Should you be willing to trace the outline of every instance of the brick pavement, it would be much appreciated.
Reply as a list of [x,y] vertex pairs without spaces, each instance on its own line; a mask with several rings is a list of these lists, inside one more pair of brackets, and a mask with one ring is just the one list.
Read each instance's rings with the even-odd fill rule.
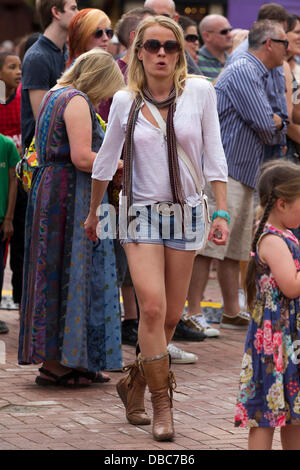
[[[147,450],[151,451],[168,450],[238,450],[247,449],[247,431],[233,428],[234,410],[245,332],[222,330],[220,338],[210,338],[201,343],[179,342],[174,343],[187,351],[196,353],[199,358],[197,364],[172,366],[176,375],[179,391],[184,394],[175,394],[174,413],[176,436],[174,442],[154,442],[151,436],[151,426],[133,426],[126,422],[124,411],[114,386],[122,374],[118,372],[111,373],[111,382],[103,384],[94,384],[87,388],[77,390],[39,387],[33,383],[39,366],[21,366],[17,364],[18,315],[16,311],[0,310],[0,318],[6,321],[10,329],[9,334],[0,336],[0,358],[1,348],[5,343],[6,361],[0,364],[0,450]],[[206,294],[207,298],[220,301],[220,294],[215,280],[211,279]],[[123,346],[123,359],[125,363],[134,360],[134,347]],[[276,431],[274,445],[275,450],[280,448],[279,436]],[[150,396],[146,393],[146,407],[151,414]]]

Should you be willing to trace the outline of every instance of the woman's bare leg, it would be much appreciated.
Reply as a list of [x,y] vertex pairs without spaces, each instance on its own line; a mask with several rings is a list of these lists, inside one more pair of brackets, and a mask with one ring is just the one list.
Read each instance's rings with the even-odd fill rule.
[[161,354],[167,350],[166,336],[164,330],[166,311],[165,280],[165,270],[164,247],[157,244],[129,243],[124,245],[125,250],[131,275],[138,301],[140,310],[140,316],[138,334],[139,347],[143,356],[150,358]]
[[183,251],[165,247],[165,281],[167,308],[165,326],[165,331],[167,344],[171,341],[177,324],[181,317],[185,304],[190,283],[193,267],[195,255],[195,251]]

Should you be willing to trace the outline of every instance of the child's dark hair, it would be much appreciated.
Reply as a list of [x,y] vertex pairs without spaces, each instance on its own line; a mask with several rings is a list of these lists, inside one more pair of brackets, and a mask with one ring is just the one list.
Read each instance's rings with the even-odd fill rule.
[[[272,209],[277,200],[281,198],[288,202],[292,202],[298,197],[300,197],[300,165],[295,164],[287,160],[284,159],[280,160],[274,160],[263,165],[258,183],[258,190],[260,202],[263,212],[252,242],[251,250],[252,254],[256,253],[256,248]],[[245,283],[245,289],[247,297],[247,304],[251,311],[253,308],[256,296],[256,279],[257,277],[255,256],[251,256],[248,266]]]
[[8,56],[17,56],[19,55],[15,52],[7,51],[2,51],[4,52],[0,52],[0,72],[2,69],[5,61]]

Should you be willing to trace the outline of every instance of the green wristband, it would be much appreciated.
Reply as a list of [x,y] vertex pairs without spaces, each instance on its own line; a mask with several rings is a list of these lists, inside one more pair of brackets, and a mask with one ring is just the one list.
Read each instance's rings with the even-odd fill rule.
[[227,222],[229,225],[230,221],[230,216],[228,212],[224,210],[223,210],[214,211],[214,212],[212,216],[212,223],[217,217],[224,218]]

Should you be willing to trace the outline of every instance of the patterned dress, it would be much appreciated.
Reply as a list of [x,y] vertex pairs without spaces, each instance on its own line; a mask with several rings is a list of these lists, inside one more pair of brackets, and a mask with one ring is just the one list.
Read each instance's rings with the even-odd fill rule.
[[[235,426],[248,427],[279,427],[288,424],[300,424],[300,312],[299,297],[292,299],[285,297],[279,288],[268,266],[261,262],[256,251],[256,264],[258,272],[257,287],[257,296],[251,322],[247,334],[240,378],[240,385],[235,416]],[[300,250],[298,241],[291,231],[282,232],[267,223],[263,234],[272,233],[282,238],[287,245],[293,257],[297,270],[300,271]]]
[[39,164],[34,176],[29,197],[26,219],[25,253],[19,346],[19,364],[41,363],[46,360],[59,360],[62,365],[74,368],[80,367],[92,371],[120,368],[122,364],[119,301],[119,295],[117,286],[113,240],[107,239],[94,244],[85,235],[83,224],[89,211],[91,187],[91,177],[89,173],[78,171],[71,161],[69,143],[63,116],[66,106],[75,95],[82,95],[89,104],[92,120],[92,149],[97,152],[103,140],[103,134],[95,113],[86,95],[70,87],[66,87],[55,91],[50,91],[43,100],[36,128],[36,142]]

